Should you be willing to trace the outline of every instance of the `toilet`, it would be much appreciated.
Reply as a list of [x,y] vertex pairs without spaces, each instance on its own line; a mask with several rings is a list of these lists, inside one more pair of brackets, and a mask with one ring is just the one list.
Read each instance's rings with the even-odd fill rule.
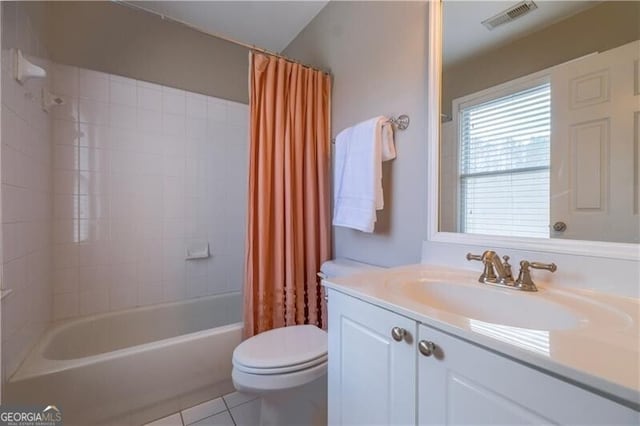
[[[298,325],[275,329],[261,333],[246,340],[236,347],[233,353],[233,364],[232,377],[234,385],[239,392],[256,395],[261,398],[260,425],[327,425],[327,333],[314,325]],[[336,259],[323,263],[319,275],[325,278],[343,276],[378,268],[374,266],[346,259]]]

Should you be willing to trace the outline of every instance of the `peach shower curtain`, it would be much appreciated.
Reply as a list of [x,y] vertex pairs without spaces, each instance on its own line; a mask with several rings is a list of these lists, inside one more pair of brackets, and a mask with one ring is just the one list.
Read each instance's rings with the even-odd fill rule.
[[246,258],[244,324],[246,337],[277,327],[300,324],[326,325],[326,310],[322,291],[317,274],[321,264],[331,256],[330,203],[330,190],[329,183],[330,161],[329,111],[331,82],[330,76],[275,56],[252,52],[250,56],[250,156],[248,228]]

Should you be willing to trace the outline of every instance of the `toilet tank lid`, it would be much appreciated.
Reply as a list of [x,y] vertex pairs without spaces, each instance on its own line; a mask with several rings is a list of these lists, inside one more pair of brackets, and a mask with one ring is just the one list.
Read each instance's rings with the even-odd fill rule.
[[321,273],[327,278],[345,276],[369,270],[383,269],[380,267],[344,258],[339,258],[324,262],[321,267]]

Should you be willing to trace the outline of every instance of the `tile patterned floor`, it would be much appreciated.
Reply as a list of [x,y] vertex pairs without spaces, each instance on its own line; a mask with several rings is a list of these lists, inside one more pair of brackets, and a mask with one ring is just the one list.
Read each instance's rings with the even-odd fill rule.
[[147,424],[146,426],[253,426],[257,425],[259,420],[260,400],[252,396],[236,392],[203,403]]

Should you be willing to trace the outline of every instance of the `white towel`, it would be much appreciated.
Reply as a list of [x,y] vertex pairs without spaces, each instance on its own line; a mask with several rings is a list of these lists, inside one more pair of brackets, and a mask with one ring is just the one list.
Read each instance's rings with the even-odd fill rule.
[[346,129],[338,134],[335,145],[334,186],[334,204],[333,225],[347,227],[366,232],[373,232],[376,220],[376,211],[384,208],[382,184],[382,162],[396,157],[393,139],[393,131],[390,125],[383,125],[388,120],[383,116],[373,118]]

